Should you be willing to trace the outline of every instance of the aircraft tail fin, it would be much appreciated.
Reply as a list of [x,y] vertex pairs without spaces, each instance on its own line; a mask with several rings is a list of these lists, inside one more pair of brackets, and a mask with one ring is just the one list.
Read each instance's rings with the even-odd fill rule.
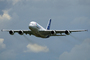
[[52,19],[50,19],[47,25],[46,29],[49,30],[50,30],[51,20]]

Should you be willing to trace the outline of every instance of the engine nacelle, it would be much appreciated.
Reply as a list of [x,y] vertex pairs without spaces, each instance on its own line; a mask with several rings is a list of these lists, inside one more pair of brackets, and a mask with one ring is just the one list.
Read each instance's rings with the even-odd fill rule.
[[10,30],[9,33],[10,35],[14,35],[14,31],[12,30]]
[[65,33],[65,34],[70,35],[70,31],[66,30]]
[[55,31],[51,31],[51,34],[54,35],[57,33]]
[[23,35],[24,34],[22,30],[18,32],[18,34]]

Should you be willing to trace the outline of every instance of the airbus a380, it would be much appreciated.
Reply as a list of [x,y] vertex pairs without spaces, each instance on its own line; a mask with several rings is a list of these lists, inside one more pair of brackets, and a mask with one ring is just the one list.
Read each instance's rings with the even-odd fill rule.
[[45,38],[49,38],[51,36],[63,36],[70,35],[71,32],[77,32],[88,31],[86,30],[50,30],[51,20],[52,19],[50,19],[47,25],[46,29],[42,27],[42,26],[35,22],[34,21],[30,22],[29,26],[29,30],[7,30],[3,29],[0,31],[6,31],[10,33],[8,34],[14,35],[14,33],[19,33],[17,34],[23,35],[25,32],[25,34],[34,35],[37,37]]

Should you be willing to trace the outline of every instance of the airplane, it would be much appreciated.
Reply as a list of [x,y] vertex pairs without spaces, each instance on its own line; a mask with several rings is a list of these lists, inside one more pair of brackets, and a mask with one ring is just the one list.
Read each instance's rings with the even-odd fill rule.
[[44,28],[36,22],[32,21],[33,22],[30,22],[29,26],[29,30],[7,30],[3,29],[0,31],[5,31],[9,32],[10,35],[14,35],[14,33],[17,33],[21,35],[26,34],[27,36],[27,34],[31,35],[35,35],[36,37],[45,38],[49,38],[51,36],[63,36],[70,35],[71,32],[77,32],[88,31],[86,30],[50,30],[51,23],[51,19],[50,19],[47,25],[46,29]]

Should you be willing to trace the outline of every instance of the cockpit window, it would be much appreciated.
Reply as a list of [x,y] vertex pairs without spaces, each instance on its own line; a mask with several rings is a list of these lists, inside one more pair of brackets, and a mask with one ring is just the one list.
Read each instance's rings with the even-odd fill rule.
[[39,24],[35,24],[37,25],[37,29],[38,27],[40,30],[40,28]]
[[29,23],[32,25],[36,25],[36,23],[34,22]]

